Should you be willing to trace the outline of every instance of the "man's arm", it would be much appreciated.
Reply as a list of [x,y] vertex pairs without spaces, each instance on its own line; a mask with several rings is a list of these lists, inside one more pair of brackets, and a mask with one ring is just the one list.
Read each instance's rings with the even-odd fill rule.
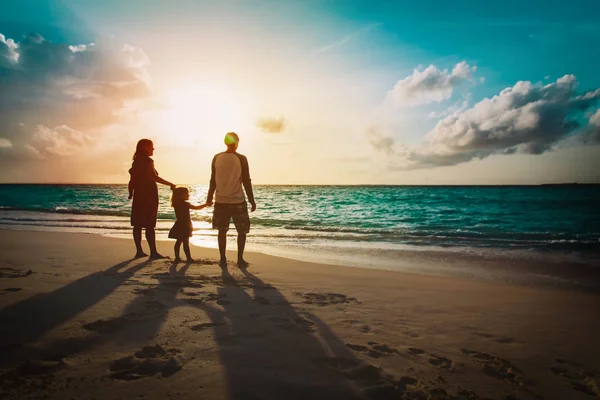
[[213,199],[214,193],[216,189],[216,182],[215,165],[217,156],[216,154],[213,158],[211,165],[211,175],[208,193],[207,197],[206,204],[210,206],[213,204]]
[[249,167],[247,159],[245,156],[241,156],[240,158],[242,170],[242,181],[248,200],[251,205],[251,211],[256,211],[256,205],[254,197],[249,170]]

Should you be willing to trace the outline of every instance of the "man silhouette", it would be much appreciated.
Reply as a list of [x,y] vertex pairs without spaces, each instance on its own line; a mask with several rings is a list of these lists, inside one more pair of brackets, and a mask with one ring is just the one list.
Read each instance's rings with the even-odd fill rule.
[[212,227],[218,230],[218,242],[220,257],[219,265],[223,268],[227,267],[226,250],[226,238],[232,218],[238,234],[237,240],[238,248],[238,266],[245,269],[249,264],[242,258],[246,241],[246,236],[250,229],[250,223],[244,190],[250,203],[252,212],[256,210],[256,205],[253,194],[247,158],[236,151],[239,143],[239,136],[233,132],[228,132],[225,137],[224,142],[227,147],[226,151],[215,155],[212,161],[210,185],[206,203],[213,206],[213,196],[215,196]]

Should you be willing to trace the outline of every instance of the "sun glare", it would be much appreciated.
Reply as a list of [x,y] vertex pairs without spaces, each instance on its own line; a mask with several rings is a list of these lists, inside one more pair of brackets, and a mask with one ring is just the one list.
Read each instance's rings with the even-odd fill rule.
[[234,91],[207,85],[198,85],[187,88],[177,89],[167,94],[167,109],[163,114],[162,120],[168,132],[170,138],[175,140],[176,144],[184,146],[194,146],[206,141],[212,141],[217,138],[221,138],[226,132],[244,130],[251,120],[248,108],[244,103],[244,99]]

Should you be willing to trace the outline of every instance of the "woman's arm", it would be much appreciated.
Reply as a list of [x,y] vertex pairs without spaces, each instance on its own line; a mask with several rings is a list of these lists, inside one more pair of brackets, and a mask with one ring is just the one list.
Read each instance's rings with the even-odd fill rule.
[[174,184],[160,177],[154,168],[154,164],[152,161],[151,168],[148,168],[148,173],[151,179],[156,182],[165,185],[170,186],[172,190],[176,187],[175,186]]
[[161,178],[157,175],[155,174],[153,178],[154,181],[158,183],[169,186],[173,189],[175,186],[176,185],[172,183]]
[[190,204],[190,206],[189,204],[190,209],[199,210],[207,207],[207,204],[197,205]]

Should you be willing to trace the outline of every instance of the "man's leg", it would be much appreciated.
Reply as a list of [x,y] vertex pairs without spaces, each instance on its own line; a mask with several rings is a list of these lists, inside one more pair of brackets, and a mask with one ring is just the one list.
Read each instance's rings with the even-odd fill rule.
[[247,268],[248,264],[243,257],[244,252],[246,243],[247,234],[250,230],[250,222],[247,208],[247,204],[245,202],[238,205],[233,216],[233,220],[238,234],[237,240],[238,250],[238,255],[237,259],[238,267],[243,268]]
[[227,230],[221,229],[219,229],[218,234],[218,243],[220,256],[220,260],[219,265],[222,267],[226,267],[227,263],[226,256],[226,246],[227,234]]
[[247,262],[243,259],[243,255],[245,247],[246,241],[246,237],[247,237],[246,233],[238,233],[237,241],[238,249],[238,266],[242,267],[246,267],[247,266]]

